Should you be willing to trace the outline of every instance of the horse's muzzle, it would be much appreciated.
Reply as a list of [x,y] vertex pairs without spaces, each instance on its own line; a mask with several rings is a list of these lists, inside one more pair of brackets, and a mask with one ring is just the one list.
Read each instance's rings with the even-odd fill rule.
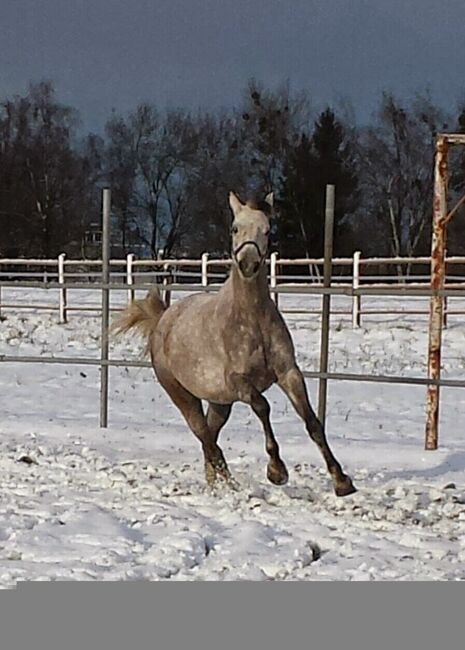
[[239,267],[241,272],[244,277],[249,278],[253,277],[258,271],[260,266],[260,261],[255,261],[243,259],[239,263]]
[[235,253],[235,258],[241,273],[246,278],[251,278],[256,275],[260,267],[262,257],[258,247],[255,242],[244,242]]

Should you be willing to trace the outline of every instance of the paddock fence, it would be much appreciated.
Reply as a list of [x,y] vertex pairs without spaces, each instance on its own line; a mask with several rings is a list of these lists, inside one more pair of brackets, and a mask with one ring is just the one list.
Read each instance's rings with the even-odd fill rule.
[[[125,302],[132,300],[138,291],[146,291],[156,283],[162,286],[166,303],[177,292],[218,291],[229,271],[230,260],[210,258],[206,252],[198,259],[137,260],[132,254],[121,260],[110,260],[110,190],[103,189],[102,233],[102,260],[67,260],[63,253],[53,260],[0,259],[0,327],[4,311],[25,309],[58,311],[59,322],[66,323],[70,311],[90,311],[98,314],[101,321],[100,358],[82,357],[35,356],[0,354],[0,363],[96,365],[100,367],[100,425],[106,428],[108,416],[108,377],[110,367],[150,367],[149,363],[125,359],[111,359],[109,354],[108,331],[111,292],[125,292]],[[445,282],[436,287],[432,286],[428,267],[433,267],[431,258],[362,258],[359,251],[350,258],[332,259],[332,211],[327,204],[325,229],[325,259],[282,259],[274,252],[268,262],[269,289],[277,304],[287,293],[325,298],[326,312],[305,309],[293,310],[304,314],[321,313],[321,330],[320,371],[304,371],[305,378],[319,379],[320,385],[326,387],[327,380],[419,385],[435,391],[439,399],[439,387],[465,388],[465,379],[442,379],[439,372],[434,376],[418,377],[355,373],[326,372],[327,346],[329,331],[329,314],[350,314],[353,327],[360,327],[362,313],[402,314],[396,305],[385,310],[362,310],[362,298],[375,296],[392,297],[398,303],[400,298],[428,298],[441,306],[441,316],[445,302],[465,298],[465,257],[447,257]],[[1,297],[11,289],[39,290],[43,293],[58,291],[58,304],[29,302],[25,304],[11,303]],[[101,294],[101,305],[69,304],[69,291],[81,291],[91,289]],[[351,311],[331,311],[330,298],[344,295],[351,300]],[[463,315],[465,311],[446,309],[439,322],[447,321],[447,316]],[[409,310],[414,315],[432,313],[427,311]],[[426,444],[427,449],[437,448],[437,429],[433,447]],[[325,264],[324,282],[320,271]],[[329,247],[326,241],[330,228]],[[419,273],[410,273],[417,266]],[[441,341],[439,336],[439,357]]]
[[[8,311],[31,310],[58,313],[59,322],[65,323],[72,313],[101,314],[101,304],[76,300],[72,302],[69,291],[84,286],[89,289],[97,289],[102,276],[102,260],[68,259],[64,253],[53,259],[0,259],[0,316]],[[386,307],[372,306],[363,303],[361,289],[392,289],[392,298],[400,293],[405,296],[405,288],[429,288],[431,257],[408,257],[362,258],[358,250],[352,257],[332,259],[331,286],[351,289],[352,302],[350,307],[339,308],[332,306],[331,314],[351,319],[353,327],[360,327],[364,316],[405,315],[426,317],[429,313],[427,305],[401,307],[395,299]],[[154,283],[161,285],[168,303],[174,291],[214,291],[219,289],[226,278],[231,264],[230,260],[211,258],[206,252],[198,259],[166,259],[162,260],[138,259],[131,252],[125,259],[111,259],[109,280],[113,289],[125,287],[128,301],[133,300],[137,292]],[[280,258],[273,252],[267,264],[270,289],[277,303],[281,293],[308,293],[307,289],[323,287],[322,276],[323,258]],[[453,289],[465,288],[465,257],[453,256],[446,258],[446,287]],[[47,289],[39,295],[49,297],[56,290],[53,300],[42,301],[32,300],[29,295],[19,301],[10,289],[29,289]],[[446,327],[449,317],[465,316],[465,308],[461,304],[454,308],[445,295],[443,321]],[[321,315],[321,308],[284,306],[280,310],[285,314],[308,315]],[[110,307],[111,311],[123,309],[122,304]],[[459,295],[455,291],[450,297]]]
[[[313,284],[278,284],[269,288],[275,297],[288,294],[311,295],[319,297],[324,295],[349,297],[353,300],[377,296],[398,298],[403,297],[412,298],[416,297],[429,298],[434,295],[447,299],[456,298],[465,299],[465,286],[449,286],[443,289],[433,291],[425,285],[411,284],[393,284],[389,286],[354,286],[340,284],[327,288]],[[355,373],[304,371],[304,377],[311,379],[324,379],[342,381],[396,384],[424,386],[434,385],[452,388],[465,388],[465,379],[432,379],[424,377],[418,377]],[[151,368],[151,364],[147,362],[123,359],[110,359],[102,358],[10,355],[0,354],[0,362],[91,365],[103,368],[118,367]],[[49,282],[0,280],[0,287],[20,287],[32,289],[66,291],[70,289],[81,290],[89,290],[89,282]],[[169,292],[217,291],[221,285],[217,284],[200,285],[182,282],[169,284]],[[118,283],[114,280],[110,282],[93,282],[91,288],[102,293],[106,291],[128,292],[128,282]],[[153,283],[138,283],[131,284],[129,291],[146,291],[152,287]],[[101,314],[102,308],[94,308]]]

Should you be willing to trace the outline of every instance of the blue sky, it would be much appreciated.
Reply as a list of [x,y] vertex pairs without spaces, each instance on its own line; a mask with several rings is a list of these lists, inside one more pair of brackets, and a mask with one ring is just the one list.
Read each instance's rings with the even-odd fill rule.
[[164,106],[205,107],[231,106],[238,103],[248,78],[253,76],[273,86],[288,78],[295,89],[306,88],[316,109],[327,102],[336,104],[343,98],[351,98],[360,121],[368,119],[382,90],[387,89],[402,94],[429,87],[435,100],[452,112],[465,93],[465,1],[459,0],[325,0],[149,0],[2,0],[0,31],[0,96],[25,91],[30,80],[53,79],[61,100],[79,108],[87,128],[100,128],[112,109],[125,112],[144,99]]

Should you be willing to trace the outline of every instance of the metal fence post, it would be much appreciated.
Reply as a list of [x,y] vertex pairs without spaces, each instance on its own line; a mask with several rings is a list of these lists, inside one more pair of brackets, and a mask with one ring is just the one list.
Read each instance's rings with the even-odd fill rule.
[[[360,295],[354,295],[352,302],[352,324],[353,328],[360,327],[361,323],[361,299]],[[360,284],[360,262],[361,252],[356,250],[353,255],[353,275],[352,286],[354,290],[359,288]]]
[[[126,268],[127,282],[128,286],[134,285],[133,268],[133,263],[136,256],[132,253],[128,253],[126,260]],[[128,304],[135,300],[135,293],[134,289],[129,289],[127,294],[128,298]]]
[[[110,220],[111,190],[104,187],[102,201],[102,271],[101,275],[102,279],[102,305],[101,328],[101,362],[108,362],[109,342],[109,317],[110,295],[109,285],[110,281],[110,266],[109,262],[110,254]],[[101,378],[100,393],[100,427],[105,428],[108,426],[108,374],[109,368],[106,363],[102,363],[100,367]]]
[[[325,221],[324,247],[324,272],[323,287],[328,289],[331,285],[334,219],[335,201],[335,185],[326,185],[326,192]],[[330,301],[331,295],[328,293],[323,295],[320,358],[320,373],[327,373],[328,369],[329,337],[330,315]],[[320,377],[319,382],[318,411],[318,416],[323,426],[325,425],[326,415],[327,389],[327,377]]]
[[[63,324],[67,322],[67,292],[66,288],[62,287],[59,290],[59,323]],[[65,283],[65,260],[66,254],[62,252],[58,257],[58,281],[61,285]]]
[[205,252],[204,252],[201,257],[201,283],[204,287],[208,286],[208,266],[209,254]]
[[[433,224],[431,262],[431,290],[439,290],[444,287],[445,265],[445,239],[447,208],[447,162],[448,142],[445,136],[439,135],[436,142],[435,172],[433,210]],[[443,297],[434,293],[430,300],[430,310],[428,356],[428,379],[440,380],[441,362],[441,345],[443,318]],[[427,391],[426,409],[427,415],[425,434],[425,450],[435,450],[438,446],[438,430],[440,385],[429,385]]]
[[[272,252],[270,258],[270,284],[271,288],[277,288],[277,275],[278,253],[276,252]],[[279,300],[278,292],[274,292],[273,297],[276,306],[278,306]]]

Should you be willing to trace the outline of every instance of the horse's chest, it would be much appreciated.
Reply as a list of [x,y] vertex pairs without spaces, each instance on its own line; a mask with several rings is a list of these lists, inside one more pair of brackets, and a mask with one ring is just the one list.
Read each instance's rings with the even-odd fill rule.
[[269,352],[264,338],[259,331],[252,336],[246,335],[238,331],[234,341],[234,345],[232,349],[232,363],[235,371],[241,373],[249,375],[266,374],[268,369],[268,360]]

